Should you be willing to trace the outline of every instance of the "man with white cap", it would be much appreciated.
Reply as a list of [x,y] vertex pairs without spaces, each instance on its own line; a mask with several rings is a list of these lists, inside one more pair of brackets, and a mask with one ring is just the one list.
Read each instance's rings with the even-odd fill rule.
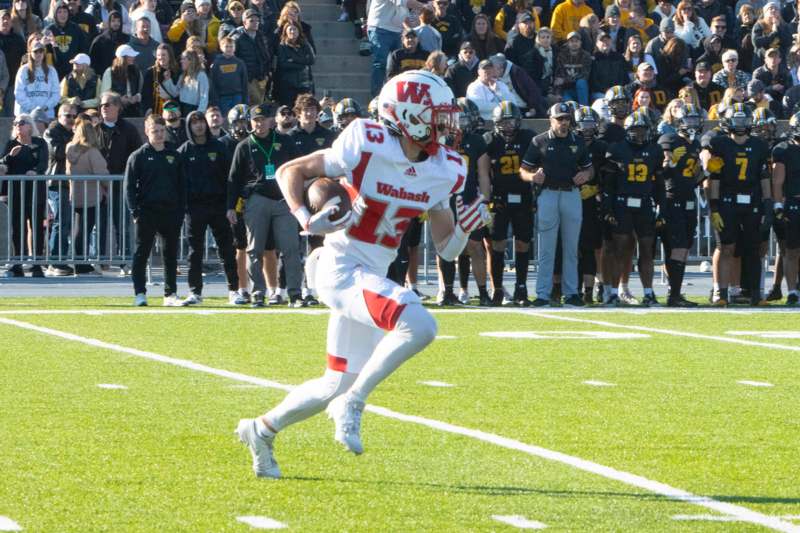
[[97,75],[90,66],[90,59],[88,55],[83,53],[79,53],[69,62],[73,64],[73,69],[68,76],[63,78],[60,85],[61,89],[61,100],[71,99],[76,98],[80,101],[79,105],[82,110],[98,107],[101,90],[100,80]]

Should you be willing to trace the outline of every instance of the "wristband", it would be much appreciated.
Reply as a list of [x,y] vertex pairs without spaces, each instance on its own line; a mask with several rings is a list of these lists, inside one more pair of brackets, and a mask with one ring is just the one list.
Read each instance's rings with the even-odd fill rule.
[[301,228],[305,231],[307,230],[311,215],[307,208],[303,205],[302,205],[291,212],[293,214],[300,224]]

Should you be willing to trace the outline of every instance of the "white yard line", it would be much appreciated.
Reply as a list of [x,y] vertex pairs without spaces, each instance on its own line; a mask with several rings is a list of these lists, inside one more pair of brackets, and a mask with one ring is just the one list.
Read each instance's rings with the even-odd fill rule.
[[539,521],[531,520],[519,515],[492,515],[492,519],[520,529],[534,529],[538,530],[547,528],[547,525]]
[[756,387],[760,387],[765,388],[774,387],[774,385],[770,383],[766,382],[753,381],[749,380],[740,380],[736,382],[743,385],[744,385]]
[[288,527],[288,525],[268,517],[262,516],[240,516],[236,518],[237,521],[248,525],[256,529],[284,529]]
[[97,388],[98,387],[102,389],[117,390],[127,390],[128,388],[127,386],[119,384],[97,384]]
[[[422,417],[401,413],[369,404],[366,409],[373,413],[392,419],[416,424],[449,433],[463,436],[559,463],[632,486],[675,500],[699,506],[734,517],[740,520],[778,531],[793,533],[800,533],[800,527],[789,522],[757,512],[741,506],[715,500],[709,497],[695,494],[666,484],[584,459],[498,435]],[[77,335],[8,318],[0,318],[0,323],[100,348],[106,349],[242,382],[285,391],[292,390],[292,386],[240,373],[212,367],[184,359],[175,358]]]
[[616,385],[615,384],[607,382],[595,380],[587,380],[582,382],[584,384],[597,387],[613,387]]
[[0,531],[22,531],[22,527],[15,521],[5,516],[0,516]]
[[741,521],[737,518],[732,516],[716,515],[703,514],[695,515],[688,515],[680,514],[672,516],[672,519],[678,521],[704,521],[727,522],[736,522]]

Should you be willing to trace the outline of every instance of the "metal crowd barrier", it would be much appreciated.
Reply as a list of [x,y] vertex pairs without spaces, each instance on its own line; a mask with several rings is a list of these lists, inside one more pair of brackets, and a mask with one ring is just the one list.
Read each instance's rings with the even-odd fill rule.
[[0,177],[1,188],[0,198],[6,207],[5,245],[0,252],[0,261],[13,265],[52,265],[71,264],[120,265],[130,261],[130,221],[122,187],[123,175],[84,176],[68,175],[10,175]]

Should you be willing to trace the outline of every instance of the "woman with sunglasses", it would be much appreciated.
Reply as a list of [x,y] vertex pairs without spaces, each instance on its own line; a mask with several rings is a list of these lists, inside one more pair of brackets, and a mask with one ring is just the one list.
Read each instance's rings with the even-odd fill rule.
[[34,108],[41,106],[47,109],[48,117],[54,117],[55,106],[59,103],[60,95],[59,79],[56,70],[45,61],[45,47],[41,40],[41,34],[34,34],[28,40],[28,62],[20,67],[17,73],[14,89],[15,102],[14,107],[15,116],[32,112]]
[[234,32],[236,28],[243,26],[243,21],[244,5],[238,0],[233,0],[226,6],[226,15],[220,23],[218,34],[218,41],[221,42],[224,37]]

